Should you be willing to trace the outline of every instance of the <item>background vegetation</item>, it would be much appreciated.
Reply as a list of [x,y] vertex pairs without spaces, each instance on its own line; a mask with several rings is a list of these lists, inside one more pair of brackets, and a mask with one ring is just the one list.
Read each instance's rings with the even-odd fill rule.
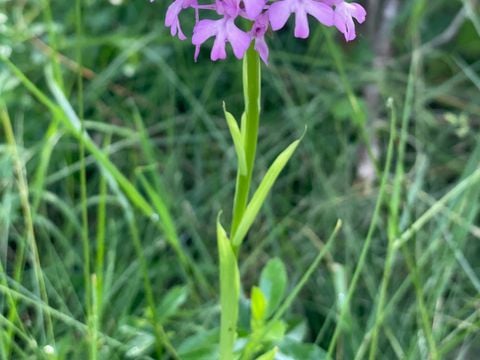
[[[221,209],[229,220],[234,184],[235,154],[222,113],[222,100],[229,104],[229,110],[239,116],[242,110],[241,65],[235,60],[211,64],[206,47],[195,65],[192,46],[171,38],[162,23],[168,1],[82,1],[80,10],[73,1],[0,0],[0,141],[0,358],[102,359],[155,357],[153,344],[159,339],[165,347],[172,346],[181,358],[211,359],[219,318],[215,218]],[[267,260],[276,256],[285,262],[291,290],[323,246],[339,218],[344,225],[326,256],[286,314],[290,335],[328,350],[336,327],[340,331],[335,352],[338,359],[366,358],[369,352],[383,359],[475,359],[480,352],[480,212],[479,208],[480,118],[480,6],[475,0],[370,0],[368,23],[359,28],[359,40],[348,45],[335,33],[316,26],[309,41],[293,40],[290,29],[269,41],[272,45],[271,65],[264,66],[263,111],[256,179],[257,183],[274,157],[308,126],[308,130],[292,162],[287,167],[252,230],[240,261],[246,299]],[[397,116],[394,158],[382,200],[376,208],[392,117],[386,102],[390,97]],[[154,311],[162,326],[151,328],[148,318]],[[364,266],[358,277],[353,276],[363,254]],[[375,335],[379,342],[373,351],[368,348]],[[90,137],[81,136],[84,125]]]

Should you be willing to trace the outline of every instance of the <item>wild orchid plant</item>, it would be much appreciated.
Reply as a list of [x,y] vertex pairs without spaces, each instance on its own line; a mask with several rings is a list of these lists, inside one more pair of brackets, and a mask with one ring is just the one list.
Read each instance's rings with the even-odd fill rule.
[[[354,18],[359,23],[365,22],[366,12],[361,5],[340,0],[212,0],[208,1],[196,0],[176,0],[168,7],[165,23],[170,29],[172,36],[177,36],[181,40],[187,39],[182,29],[180,17],[181,13],[191,9],[195,20],[191,41],[196,48],[194,58],[198,59],[201,47],[209,38],[215,38],[210,56],[212,61],[227,59],[227,42],[231,46],[234,56],[238,59],[243,59],[243,74],[245,109],[240,126],[231,113],[225,112],[228,126],[234,142],[238,162],[236,186],[231,227],[228,235],[218,220],[217,229],[220,269],[220,290],[221,314],[220,347],[219,355],[221,360],[237,358],[240,353],[240,359],[249,359],[255,354],[262,350],[262,343],[268,332],[274,331],[278,324],[267,320],[278,307],[285,288],[283,279],[278,283],[253,288],[251,295],[251,333],[240,349],[235,346],[239,313],[240,291],[240,279],[238,267],[238,256],[242,242],[245,238],[274,182],[298,146],[299,140],[292,144],[278,156],[267,172],[254,194],[250,198],[250,190],[256,152],[260,110],[261,84],[261,60],[268,65],[269,49],[265,37],[268,32],[276,32],[285,27],[291,15],[295,17],[294,37],[302,39],[309,38],[309,15],[327,27],[336,27],[344,36],[347,42],[356,38]],[[283,269],[281,264],[270,262],[262,274],[260,282],[268,282],[269,274],[282,278]],[[274,359],[276,349],[264,353],[259,359]],[[214,18],[203,18],[207,14]]]

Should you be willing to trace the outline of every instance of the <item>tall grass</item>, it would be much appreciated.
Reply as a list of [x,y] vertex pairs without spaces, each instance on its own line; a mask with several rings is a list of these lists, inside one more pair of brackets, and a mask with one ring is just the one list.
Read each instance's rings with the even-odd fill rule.
[[[221,106],[224,100],[232,114],[242,113],[241,66],[233,61],[213,65],[204,58],[193,64],[191,47],[171,39],[162,26],[165,3],[129,2],[116,7],[110,3],[77,1],[73,4],[42,1],[0,3],[0,30],[5,36],[0,44],[0,331],[0,359],[80,359],[153,358],[212,359],[218,346],[219,297],[215,219],[221,208],[226,224],[232,217],[230,200],[234,193],[236,155]],[[355,44],[345,45],[327,30],[316,29],[310,42],[295,42],[281,35],[272,40],[272,63],[263,69],[263,112],[252,188],[257,188],[273,159],[308,126],[294,159],[285,169],[243,243],[239,269],[243,282],[239,329],[248,329],[245,319],[252,288],[268,260],[277,256],[286,264],[289,293],[267,323],[266,331],[284,318],[288,338],[315,344],[336,358],[471,359],[479,352],[479,216],[480,180],[478,2],[440,0],[431,5],[411,0],[401,4],[391,41],[394,53],[383,71],[371,66],[374,46],[366,34]],[[364,153],[371,155],[372,179],[357,176]],[[376,86],[382,100],[372,108],[366,87]],[[326,241],[339,218],[343,224],[336,237]],[[245,358],[262,353],[254,340]]]

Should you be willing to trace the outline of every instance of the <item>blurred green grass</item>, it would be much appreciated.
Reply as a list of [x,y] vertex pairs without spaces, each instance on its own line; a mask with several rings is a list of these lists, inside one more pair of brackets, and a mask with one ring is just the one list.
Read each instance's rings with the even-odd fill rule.
[[[162,23],[166,4],[128,1],[116,6],[107,2],[83,1],[83,25],[79,36],[74,4],[43,1],[0,1],[0,50],[26,77],[61,110],[66,108],[52,92],[52,80],[79,114],[78,102],[82,102],[86,128],[95,143],[157,213],[159,208],[139,172],[164,202],[167,214],[157,222],[127,203],[124,193],[108,187],[98,167],[101,163],[87,147],[86,165],[88,225],[91,267],[103,289],[86,303],[82,233],[81,161],[78,138],[22,85],[5,61],[0,61],[0,93],[4,124],[8,115],[15,134],[15,157],[5,125],[0,133],[0,253],[2,276],[0,284],[0,357],[82,359],[89,355],[87,335],[99,338],[99,358],[116,359],[135,352],[156,333],[147,322],[152,309],[143,275],[147,274],[166,337],[180,353],[196,337],[218,326],[215,218],[221,208],[229,218],[235,171],[235,154],[223,116],[222,100],[238,118],[242,110],[241,69],[239,62],[210,63],[207,48],[195,65],[192,45],[171,38]],[[264,67],[263,106],[256,184],[276,154],[309,127],[301,146],[279,181],[248,238],[241,262],[245,292],[258,281],[259,270],[274,255],[286,262],[290,280],[297,281],[314,258],[339,217],[344,225],[325,263],[321,265],[290,310],[288,320],[305,324],[305,339],[327,349],[335,329],[339,302],[351,282],[373,213],[379,185],[375,177],[358,177],[360,163],[372,167],[363,154],[368,146],[378,152],[378,167],[384,163],[389,127],[386,99],[392,97],[398,113],[408,115],[407,141],[398,226],[402,233],[424,212],[438,204],[437,200],[479,168],[480,158],[480,51],[478,2],[438,0],[433,4],[412,0],[401,2],[388,40],[392,49],[384,70],[374,66],[376,37],[382,21],[372,15],[371,24],[360,27],[358,41],[351,44],[317,26],[308,42],[294,40],[288,30],[269,40],[272,45],[271,65]],[[395,257],[386,296],[385,319],[380,330],[377,353],[385,358],[428,359],[428,346],[418,304],[421,296],[440,358],[471,359],[479,350],[479,182],[441,206],[433,219],[423,226]],[[396,189],[392,173],[376,231],[338,342],[337,358],[354,359],[375,322],[375,306],[384,272],[390,216],[389,204]],[[18,167],[24,168],[34,232],[29,230]],[[435,45],[463,8],[467,18],[454,29],[453,38]],[[411,84],[415,92],[410,102],[407,96],[410,61],[415,50],[420,59]],[[81,50],[83,91],[79,92],[77,52]],[[29,244],[33,236],[38,249],[39,263],[34,260]],[[376,104],[367,96],[370,85],[380,92]],[[45,304],[38,275],[44,279],[49,309]],[[95,324],[86,324],[88,310],[99,316]],[[135,247],[135,239],[141,241],[144,263]],[[170,245],[177,237],[182,247],[175,252]],[[56,356],[47,355],[54,339]],[[40,306],[48,317],[43,321],[38,316]],[[28,258],[18,262],[23,246]],[[165,217],[171,217],[173,225],[165,227]],[[154,356],[149,348],[142,357]]]

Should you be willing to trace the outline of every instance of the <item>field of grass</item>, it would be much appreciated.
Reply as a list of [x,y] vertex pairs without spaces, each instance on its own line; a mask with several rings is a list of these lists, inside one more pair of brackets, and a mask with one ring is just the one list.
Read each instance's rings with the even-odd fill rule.
[[[195,64],[192,44],[172,38],[163,24],[167,1],[102,1],[0,0],[0,359],[216,359],[220,315],[216,219],[221,210],[223,223],[229,224],[235,183],[236,155],[223,114],[222,101],[239,118],[244,107],[240,61],[209,62],[207,45]],[[271,45],[270,65],[263,66],[262,111],[257,162],[253,182],[257,186],[274,158],[308,128],[296,152],[280,176],[249,233],[239,257],[243,294],[238,337],[247,339],[250,326],[247,312],[252,291],[269,259],[285,265],[287,277],[285,309],[281,331],[251,353],[257,356],[278,345],[277,359],[326,359],[329,352],[336,359],[478,359],[480,348],[480,2],[475,0],[360,0],[369,10],[368,22],[358,28],[359,39],[348,44],[335,32],[316,25],[308,42],[293,39],[291,26],[267,40]],[[340,219],[338,235],[328,241]]]

